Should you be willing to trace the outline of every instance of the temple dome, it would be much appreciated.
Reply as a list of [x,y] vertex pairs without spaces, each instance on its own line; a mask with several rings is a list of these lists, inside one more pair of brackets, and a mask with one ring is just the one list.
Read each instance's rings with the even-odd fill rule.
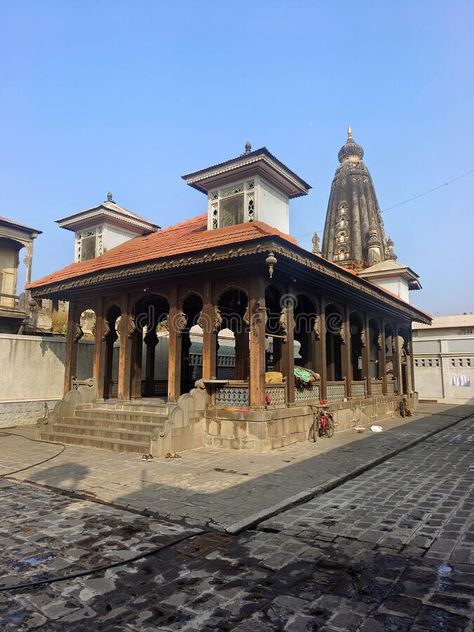
[[362,160],[364,156],[364,152],[362,147],[353,140],[352,135],[352,130],[350,125],[348,128],[348,137],[346,142],[339,151],[338,156],[339,162],[342,163],[345,161],[350,161],[357,162]]
[[364,269],[388,258],[393,258],[393,242],[388,243],[388,239],[385,233],[381,213],[371,175],[363,161],[364,151],[353,139],[351,127],[349,125],[347,141],[338,154],[340,164],[337,169],[333,180],[328,205],[323,240],[322,254],[326,259],[356,270]]

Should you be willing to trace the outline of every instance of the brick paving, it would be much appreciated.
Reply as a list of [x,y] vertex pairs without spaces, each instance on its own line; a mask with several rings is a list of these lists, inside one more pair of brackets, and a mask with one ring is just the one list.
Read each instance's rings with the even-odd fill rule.
[[[39,630],[153,632],[231,630],[239,632],[271,631],[372,632],[472,632],[474,604],[474,418],[467,419],[318,497],[283,512],[236,536],[214,532],[202,534],[139,561],[81,578],[33,588],[0,593],[0,629],[8,631]],[[116,560],[193,532],[185,523],[150,518],[73,498],[24,482],[4,479],[1,483],[2,515],[0,542],[4,554],[0,561],[0,585],[38,577],[64,574]]]
[[[411,442],[425,433],[445,427],[470,413],[474,413],[474,406],[420,405],[420,412],[413,418],[382,421],[384,432],[376,435],[368,431],[361,435],[351,431],[337,433],[331,440],[321,438],[316,443],[304,442],[262,454],[241,450],[203,448],[183,452],[180,459],[157,459],[144,463],[139,456],[96,449],[67,446],[63,453],[51,461],[17,474],[15,478],[70,491],[84,492],[98,499],[141,510],[148,509],[165,518],[186,520],[191,525],[213,525],[220,529],[250,522],[252,517],[267,511],[301,493],[351,473],[357,468]],[[31,465],[56,454],[61,449],[57,446],[32,441],[0,431],[0,474]],[[32,430],[16,429],[28,436],[32,437]]]

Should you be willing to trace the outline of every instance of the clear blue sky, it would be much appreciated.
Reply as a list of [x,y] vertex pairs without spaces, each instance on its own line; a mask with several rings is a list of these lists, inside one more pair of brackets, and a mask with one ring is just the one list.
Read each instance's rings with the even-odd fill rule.
[[[99,1],[0,0],[0,214],[44,230],[36,243],[33,277],[37,278],[72,261],[73,236],[54,225],[56,219],[103,201],[109,188],[118,203],[164,226],[205,211],[206,197],[183,184],[180,175],[239,154],[248,138],[256,149],[264,145],[314,187],[309,196],[292,203],[291,231],[303,245],[310,247],[310,233],[323,227],[330,185],[349,121],[374,180],[382,210],[473,169],[474,99],[474,3],[470,0],[279,1],[213,2],[183,0],[179,2],[103,0]],[[424,290],[413,294],[413,302],[435,314],[474,311],[473,270],[474,215],[473,208],[474,177],[474,173],[429,195],[385,213],[385,225],[400,259],[420,274]]]

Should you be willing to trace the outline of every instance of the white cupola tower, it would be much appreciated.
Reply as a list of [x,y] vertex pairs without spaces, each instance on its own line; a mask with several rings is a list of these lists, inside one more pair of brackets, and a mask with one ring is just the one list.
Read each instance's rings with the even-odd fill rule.
[[261,221],[287,234],[289,233],[289,199],[296,197],[306,195],[311,187],[269,152],[265,147],[253,151],[248,141],[245,146],[245,153],[231,160],[182,176],[187,184],[206,194],[208,199],[208,231],[246,222]]
[[111,191],[107,195],[107,200],[94,207],[89,208],[57,221],[59,227],[75,232],[75,252],[74,261],[79,262],[97,257],[114,247],[130,239],[158,230],[160,227],[115,203]]

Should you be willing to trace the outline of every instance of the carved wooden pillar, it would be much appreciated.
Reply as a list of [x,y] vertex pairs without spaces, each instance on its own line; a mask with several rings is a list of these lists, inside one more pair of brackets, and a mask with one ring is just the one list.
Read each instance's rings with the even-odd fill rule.
[[379,376],[382,380],[382,391],[384,395],[387,395],[387,386],[386,363],[386,350],[385,327],[385,323],[384,319],[380,319],[379,324],[380,330],[378,340],[378,354]]
[[[281,328],[285,337],[282,342],[281,351],[281,357],[282,371],[286,378],[287,398],[287,403],[294,403],[295,399],[294,361],[294,306],[292,300],[288,300],[286,305],[282,307],[281,317],[280,321],[282,326]],[[291,289],[289,294],[292,295]]]
[[403,386],[401,372],[401,355],[400,351],[399,328],[398,323],[394,322],[393,325],[392,348],[393,362],[393,375],[395,382],[397,393],[401,394],[403,390]]
[[372,388],[371,388],[370,363],[370,347],[371,345],[370,336],[369,319],[366,313],[364,313],[362,318],[363,322],[363,326],[362,343],[363,344],[362,353],[363,378],[366,380],[366,385],[367,397],[371,397]]
[[237,380],[245,380],[248,378],[249,356],[249,333],[245,330],[246,324],[242,321],[243,330],[235,333],[235,374]]
[[249,348],[250,354],[249,398],[251,406],[263,407],[265,403],[265,323],[266,319],[265,302],[265,288],[263,278],[259,276],[254,276],[251,280],[250,289],[249,306],[250,328]]
[[412,391],[414,392],[416,389],[415,379],[414,362],[413,344],[412,335],[412,326],[410,322],[409,331],[409,360],[410,372]]
[[216,331],[217,321],[217,316],[216,309],[213,302],[211,281],[206,280],[203,295],[203,303],[202,316],[199,323],[203,331],[202,364],[202,375],[203,379],[211,379],[217,376],[216,364],[217,362],[217,335]]
[[346,305],[344,308],[344,317],[341,329],[341,335],[343,343],[342,350],[342,375],[346,382],[346,397],[349,398],[352,396],[352,344],[350,328],[349,311]]
[[142,372],[143,350],[143,332],[136,328],[131,335],[131,352],[130,369],[131,377],[130,398],[134,399],[141,398],[142,394]]
[[181,329],[181,322],[180,311],[178,305],[178,298],[177,287],[173,287],[170,299],[170,306],[168,320],[168,330],[169,334],[168,349],[168,400],[171,402],[176,402],[180,396],[181,378],[181,337],[180,333]]
[[327,398],[327,370],[326,347],[326,333],[325,310],[325,302],[322,298],[318,307],[317,317],[315,325],[315,348],[317,367],[317,371],[320,376],[320,398],[324,400]]
[[76,374],[78,342],[82,336],[82,332],[79,321],[80,317],[80,311],[78,305],[75,303],[70,302],[69,304],[68,321],[66,343],[65,368],[64,387],[64,394],[71,390],[73,378]]
[[97,383],[98,399],[103,398],[104,394],[104,369],[105,365],[104,356],[105,352],[104,331],[104,323],[105,317],[103,313],[103,300],[99,299],[95,305],[95,314],[96,318],[94,335],[95,341],[93,365],[93,376]]
[[130,399],[131,393],[132,360],[133,346],[133,339],[135,332],[135,321],[132,312],[131,300],[127,297],[124,301],[124,306],[126,309],[122,312],[120,324],[120,340],[119,363],[118,386],[118,398],[127,400]]

